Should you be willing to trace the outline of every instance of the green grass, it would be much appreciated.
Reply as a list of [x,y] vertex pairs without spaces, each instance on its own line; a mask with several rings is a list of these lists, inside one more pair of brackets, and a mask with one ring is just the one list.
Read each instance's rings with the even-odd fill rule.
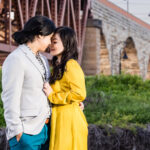
[[88,123],[92,123],[100,125],[107,125],[120,127],[127,128],[133,128],[136,126],[144,127],[147,125],[146,124],[150,123],[150,81],[148,81],[148,80],[144,82],[141,78],[137,76],[126,75],[122,74],[124,75],[112,76],[88,77],[86,78],[87,94],[87,102],[85,102],[86,106],[84,111],[88,121]]

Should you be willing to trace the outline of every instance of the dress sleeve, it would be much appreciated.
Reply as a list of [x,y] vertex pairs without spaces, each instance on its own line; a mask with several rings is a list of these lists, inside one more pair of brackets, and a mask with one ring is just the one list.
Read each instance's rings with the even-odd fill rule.
[[56,104],[68,104],[72,102],[80,102],[84,100],[86,96],[85,80],[83,71],[82,70],[79,64],[75,60],[71,60],[67,62],[66,69],[66,76],[69,89],[67,92],[59,91],[61,92],[55,92],[55,91],[51,93],[48,97],[51,103]]

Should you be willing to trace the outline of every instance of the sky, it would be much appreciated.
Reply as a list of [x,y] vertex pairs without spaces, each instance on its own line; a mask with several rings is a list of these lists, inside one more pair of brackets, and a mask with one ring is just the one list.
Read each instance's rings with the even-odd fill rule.
[[127,5],[128,7],[128,12],[140,19],[149,24],[150,24],[150,0],[107,0],[113,3],[121,8],[122,8],[127,11]]

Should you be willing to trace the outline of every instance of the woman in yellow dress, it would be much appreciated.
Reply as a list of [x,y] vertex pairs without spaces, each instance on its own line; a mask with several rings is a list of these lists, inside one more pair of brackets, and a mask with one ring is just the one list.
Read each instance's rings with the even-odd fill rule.
[[50,85],[46,82],[43,89],[49,100],[52,104],[51,128],[50,142],[50,146],[49,150],[87,150],[87,143],[88,131],[86,119],[79,105],[79,103],[85,100],[86,95],[86,91],[84,74],[80,66],[77,61],[78,57],[78,53],[76,37],[75,32],[71,28],[67,27],[58,27],[54,33],[51,41],[50,52],[53,57],[52,62],[52,68],[53,66],[52,74],[50,80]]

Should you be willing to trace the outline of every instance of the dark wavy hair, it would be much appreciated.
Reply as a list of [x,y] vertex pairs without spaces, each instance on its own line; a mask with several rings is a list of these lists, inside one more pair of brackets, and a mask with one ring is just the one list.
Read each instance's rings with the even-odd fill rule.
[[24,26],[23,30],[16,32],[12,35],[12,37],[15,41],[18,44],[22,44],[26,43],[31,42],[34,40],[35,36],[41,35],[46,36],[54,32],[55,28],[55,26],[53,22],[54,21],[51,21],[48,17],[44,16],[35,16],[31,18],[26,22],[26,24]]
[[59,27],[54,31],[54,35],[58,34],[59,35],[64,47],[64,51],[62,53],[61,61],[62,62],[58,63],[57,58],[57,56],[54,56],[51,62],[52,68],[53,68],[52,70],[52,74],[50,78],[50,84],[56,83],[55,82],[56,80],[60,80],[63,76],[65,69],[66,64],[68,60],[73,59],[77,60],[78,58],[78,51],[77,40],[76,35],[73,29],[69,27]]

